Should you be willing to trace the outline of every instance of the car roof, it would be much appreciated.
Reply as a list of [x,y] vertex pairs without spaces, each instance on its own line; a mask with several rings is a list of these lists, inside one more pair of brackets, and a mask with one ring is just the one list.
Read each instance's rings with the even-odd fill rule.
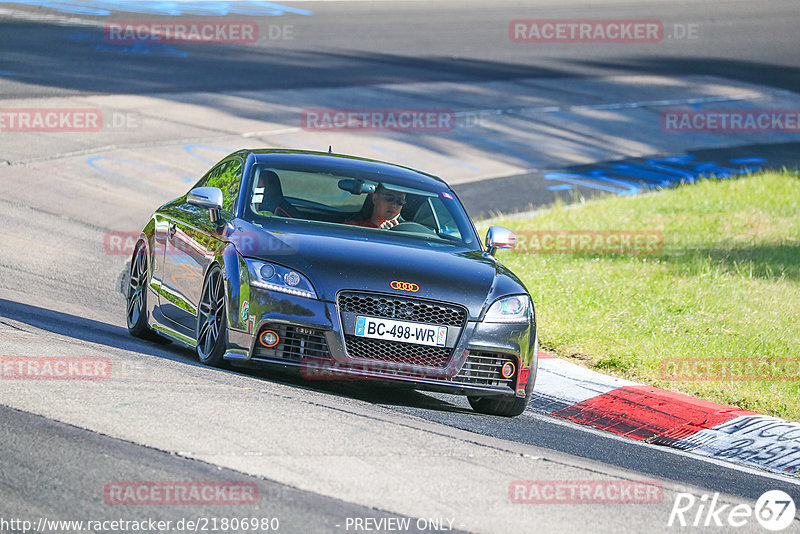
[[390,178],[391,183],[410,187],[421,186],[437,191],[450,190],[449,186],[440,178],[411,168],[371,159],[347,155],[324,152],[278,149],[254,149],[246,151],[253,154],[257,163],[280,166],[285,165],[334,173],[339,169],[343,174],[354,175],[363,175],[363,177],[380,181],[385,177]]

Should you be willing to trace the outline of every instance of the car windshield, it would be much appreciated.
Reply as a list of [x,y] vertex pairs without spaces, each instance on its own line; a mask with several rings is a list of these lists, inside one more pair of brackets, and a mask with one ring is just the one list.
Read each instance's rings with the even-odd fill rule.
[[[267,164],[258,164],[253,166],[243,219],[261,226],[267,225],[272,218],[279,217],[347,227],[356,232],[381,232],[385,235],[401,235],[444,244],[479,248],[475,231],[458,199],[444,187],[429,190],[398,184],[389,176],[346,175],[339,169],[336,174],[315,170],[277,167]],[[390,229],[373,227],[376,221],[380,222],[391,218]],[[387,208],[389,216],[379,211],[388,205],[395,205]]]

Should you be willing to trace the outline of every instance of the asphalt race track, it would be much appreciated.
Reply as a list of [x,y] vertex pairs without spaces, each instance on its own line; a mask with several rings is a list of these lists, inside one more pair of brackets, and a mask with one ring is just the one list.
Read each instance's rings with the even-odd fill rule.
[[[551,0],[540,2],[241,2],[128,2],[129,12],[103,8],[115,2],[0,2],[0,133],[0,356],[108,358],[112,366],[108,379],[87,381],[0,380],[0,532],[21,532],[42,526],[38,520],[172,521],[169,531],[179,532],[178,522],[234,518],[278,519],[279,532],[465,531],[470,532],[667,532],[705,529],[667,524],[679,493],[718,496],[719,503],[752,505],[766,491],[780,488],[800,503],[800,482],[598,432],[530,410],[514,420],[476,415],[461,397],[387,388],[363,383],[308,382],[285,374],[204,368],[190,350],[131,338],[125,327],[123,284],[131,251],[108,236],[137,234],[156,207],[184,193],[214,162],[235,149],[255,146],[327,150],[387,160],[438,174],[454,185],[473,216],[529,209],[582,196],[643,193],[680,178],[711,172],[727,177],[756,169],[799,165],[800,137],[797,132],[681,133],[666,131],[659,120],[666,109],[800,109],[800,10],[793,0],[693,2]],[[168,20],[172,17],[257,22],[262,39],[247,44],[115,43],[104,37],[104,24],[114,20]],[[509,38],[509,22],[518,19],[629,19],[661,21],[665,36],[653,43],[518,43]],[[518,504],[509,495],[510,484],[520,480],[654,483],[664,489],[659,499],[647,504]],[[427,108],[453,111],[455,126],[442,131],[333,131],[304,127],[301,117],[318,108]],[[118,505],[106,494],[110,485],[151,481],[240,484],[256,490],[256,503]],[[8,126],[8,109],[93,109],[103,118],[96,129],[36,131]],[[133,529],[59,527],[48,532],[127,532]],[[736,532],[763,532],[754,518]],[[800,532],[799,518],[784,532]]]

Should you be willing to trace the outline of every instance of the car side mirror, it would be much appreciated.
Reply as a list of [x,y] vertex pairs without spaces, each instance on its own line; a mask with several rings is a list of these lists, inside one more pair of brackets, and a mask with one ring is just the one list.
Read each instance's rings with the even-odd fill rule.
[[485,243],[489,254],[494,256],[498,248],[499,249],[515,249],[517,242],[517,238],[515,233],[509,229],[498,225],[493,225],[487,231]]
[[190,191],[187,196],[187,202],[193,205],[209,209],[210,217],[211,222],[215,223],[219,221],[219,212],[222,208],[223,200],[223,195],[221,190],[216,187],[198,187]]

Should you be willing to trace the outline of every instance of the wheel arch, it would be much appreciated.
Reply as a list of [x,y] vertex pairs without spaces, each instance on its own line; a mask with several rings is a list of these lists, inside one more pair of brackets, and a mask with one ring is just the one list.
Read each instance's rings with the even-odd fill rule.
[[243,319],[241,311],[245,302],[249,303],[249,275],[245,261],[231,242],[225,242],[222,248],[208,264],[203,275],[204,286],[212,269],[219,268],[223,277],[223,289],[225,293],[226,311],[226,316],[228,323],[228,327],[243,330],[247,330],[247,319]]

